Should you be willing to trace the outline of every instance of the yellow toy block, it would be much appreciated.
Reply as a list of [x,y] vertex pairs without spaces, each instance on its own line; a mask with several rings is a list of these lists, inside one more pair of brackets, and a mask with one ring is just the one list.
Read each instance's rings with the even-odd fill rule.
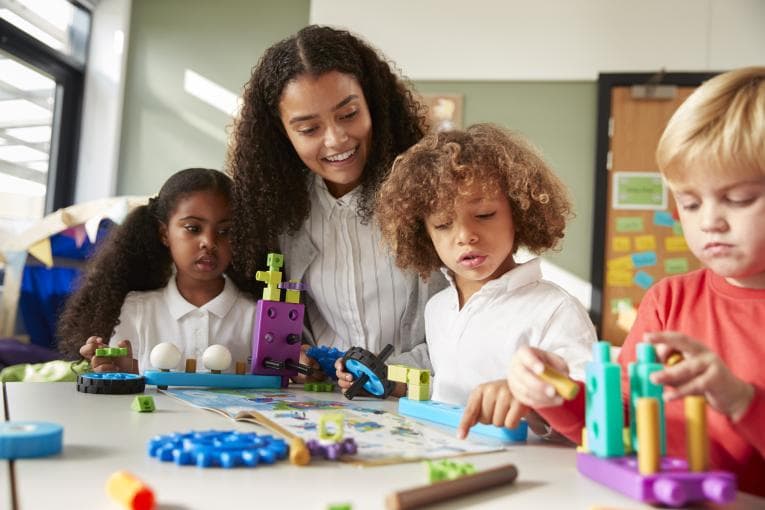
[[275,287],[266,287],[263,291],[263,300],[272,301],[280,301],[281,297],[281,290]]
[[[325,413],[320,416],[318,427],[319,438],[336,442],[342,441],[344,433],[343,427],[345,416],[341,413]],[[328,423],[332,423],[336,426],[334,432],[327,431],[327,427]]]
[[410,370],[414,370],[414,368],[406,365],[400,364],[388,365],[388,380],[392,381],[405,383],[408,382],[408,374]]
[[282,280],[282,272],[278,271],[256,271],[256,280],[265,282],[267,286],[277,286]]
[[408,373],[406,382],[410,385],[430,385],[430,371],[425,369],[419,369],[411,368]]
[[[289,303],[298,304],[300,303],[300,290],[289,290],[289,289],[285,291],[285,301]],[[299,283],[299,280],[290,280],[289,283]]]
[[707,471],[709,462],[709,440],[707,434],[706,411],[706,402],[704,396],[688,396],[684,398],[684,405],[686,421],[686,440],[689,471],[698,472]]
[[581,433],[581,444],[577,446],[576,451],[580,453],[589,453],[589,450],[587,446],[587,432],[586,427],[583,427]]
[[425,401],[430,399],[430,385],[426,384],[422,385],[408,384],[407,389],[407,397],[411,400]]
[[650,475],[658,472],[660,464],[659,425],[659,411],[658,400],[654,398],[637,398],[637,413],[638,462],[638,469],[641,475]]

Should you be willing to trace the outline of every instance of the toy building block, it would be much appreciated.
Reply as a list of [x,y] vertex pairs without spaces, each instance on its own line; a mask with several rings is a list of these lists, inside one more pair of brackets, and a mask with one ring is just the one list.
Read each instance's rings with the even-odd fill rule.
[[[325,440],[329,440],[333,442],[340,442],[343,438],[344,430],[344,424],[345,416],[341,413],[323,413],[319,419],[318,430],[319,438]],[[330,423],[334,424],[334,431],[332,432],[328,430],[328,424]]]
[[325,375],[333,380],[337,380],[335,365],[336,360],[344,356],[345,352],[337,349],[338,348],[330,348],[326,346],[311,346],[306,350],[306,355],[317,361]]
[[674,352],[667,358],[666,363],[667,366],[673,366],[677,364],[682,361],[683,361],[684,357],[682,353],[676,352]]
[[288,282],[278,283],[278,288],[285,290],[285,302],[296,304],[300,304],[300,293],[307,290],[307,286],[297,280],[291,280]]
[[112,474],[107,481],[106,487],[106,491],[109,497],[122,505],[124,509],[137,510],[153,510],[155,507],[155,497],[153,491],[146,485],[132,474],[126,471],[119,471]]
[[394,382],[387,380],[387,368],[384,362],[394,350],[392,344],[387,344],[377,356],[365,349],[356,346],[349,349],[343,357],[343,361],[346,371],[354,375],[355,381],[345,392],[345,396],[349,399],[353,398],[363,389],[373,396],[384,399],[388,397],[394,388]]
[[459,478],[459,477],[475,473],[476,469],[474,465],[470,463],[460,463],[446,459],[434,461],[425,461],[428,471],[428,478],[430,483]]
[[[413,400],[400,397],[398,407],[399,414],[455,428],[459,425],[464,409],[463,407],[431,400],[423,401]],[[504,442],[526,442],[528,425],[525,421],[521,421],[518,427],[513,429],[483,424],[476,424],[470,430],[470,434],[474,434],[498,439]]]
[[306,442],[306,445],[312,457],[322,457],[327,460],[335,461],[340,459],[343,455],[353,455],[357,453],[358,447],[353,438],[346,438],[338,442],[326,443],[313,439]]
[[190,373],[195,373],[197,368],[196,363],[196,359],[192,358],[189,358],[185,360],[185,372]]
[[411,368],[408,373],[406,383],[412,385],[429,385],[431,380],[430,371],[426,369]]
[[387,376],[388,380],[396,382],[407,383],[409,370],[413,369],[415,368],[407,365],[399,364],[389,364],[387,367]]
[[557,371],[551,367],[545,366],[544,371],[538,377],[554,387],[557,393],[563,398],[567,400],[573,400],[577,395],[579,391],[579,385],[567,376]]
[[407,398],[411,400],[424,401],[430,401],[430,384],[419,385],[409,384],[407,386]]
[[327,508],[327,510],[352,510],[352,505],[349,503],[336,503],[334,504],[330,504]]
[[721,471],[710,471],[699,473],[689,472],[685,460],[667,457],[662,457],[659,472],[651,475],[640,475],[637,466],[637,460],[633,457],[600,458],[589,453],[577,453],[577,468],[579,472],[596,481],[636,500],[651,504],[661,504],[673,507],[680,507],[692,503],[707,501],[718,503],[727,503],[735,499],[736,485],[735,475]]
[[263,389],[269,388],[273,389],[280,388],[282,383],[281,377],[275,376],[201,373],[173,372],[151,370],[147,370],[144,375],[147,384],[154,385],[158,387],[178,386],[199,387]]
[[593,361],[586,363],[586,412],[587,446],[592,453],[601,457],[624,456],[623,431],[623,419],[621,385],[621,370],[620,366],[610,361],[610,345],[606,342],[599,342],[593,345]]
[[128,348],[110,347],[100,348],[96,349],[95,354],[96,357],[120,357],[128,355]]
[[236,362],[235,365],[235,373],[238,375],[244,375],[246,372],[246,363],[244,362]]
[[136,396],[133,400],[131,406],[132,409],[138,412],[153,412],[155,409],[155,403],[152,396],[144,396]]
[[706,412],[706,402],[704,396],[688,396],[684,398],[684,406],[686,422],[686,448],[688,459],[689,470],[696,472],[704,471],[708,469],[709,457],[709,440],[707,435]]
[[110,372],[112,373],[94,373],[92,372],[79,375],[77,381],[77,391],[85,393],[100,394],[128,394],[141,393],[145,390],[146,378],[137,374]]
[[303,387],[304,391],[321,392],[333,392],[335,387],[334,383],[324,382],[311,382],[309,383],[305,383]]
[[659,438],[659,407],[657,399],[648,397],[638,398],[636,405],[638,449],[638,470],[641,475],[649,475],[658,472],[660,463]]
[[263,300],[276,301],[281,301],[281,292],[278,287],[282,280],[282,272],[278,270],[283,266],[283,255],[276,253],[269,253],[267,257],[267,264],[269,267],[269,271],[256,271],[256,280],[262,281],[266,283],[266,287],[263,291]]
[[652,344],[640,343],[636,345],[637,361],[630,364],[628,368],[630,387],[629,413],[632,444],[637,446],[637,452],[640,444],[637,440],[636,419],[637,415],[636,408],[636,401],[640,398],[648,397],[657,399],[659,407],[659,431],[660,451],[661,455],[666,455],[666,440],[664,411],[663,390],[662,386],[652,383],[649,377],[651,373],[662,370],[664,366],[657,360],[655,348]]
[[220,431],[212,430],[156,436],[148,442],[148,455],[164,462],[174,462],[179,465],[196,465],[203,468],[212,467],[232,468],[240,466],[247,467],[254,467],[261,463],[270,464],[286,458],[288,453],[287,443],[282,439],[267,435],[234,431]]
[[32,421],[1,421],[0,426],[0,459],[14,459],[42,457],[55,455],[61,452],[63,439],[63,426],[52,422]]

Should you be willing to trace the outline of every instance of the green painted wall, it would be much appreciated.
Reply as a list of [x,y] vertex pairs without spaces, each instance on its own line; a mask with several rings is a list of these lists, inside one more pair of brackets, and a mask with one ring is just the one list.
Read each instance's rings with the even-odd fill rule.
[[569,188],[576,216],[569,224],[560,251],[546,253],[546,259],[586,281],[590,280],[597,109],[597,84],[592,82],[450,82],[417,81],[414,86],[422,93],[464,93],[463,126],[479,122],[493,122],[522,133],[536,145]]
[[118,194],[142,194],[155,193],[167,177],[176,171],[191,166],[222,168],[225,158],[227,131],[232,123],[229,116],[184,91],[184,74],[187,68],[239,95],[261,53],[274,42],[295,32],[309,22],[310,0],[229,0],[224,4],[207,0],[133,0],[128,48],[128,57],[118,182]]

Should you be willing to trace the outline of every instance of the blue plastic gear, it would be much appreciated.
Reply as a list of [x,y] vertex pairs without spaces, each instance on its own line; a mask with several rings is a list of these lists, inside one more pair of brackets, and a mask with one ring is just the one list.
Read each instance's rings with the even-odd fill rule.
[[148,442],[148,455],[164,462],[174,462],[179,465],[195,465],[202,468],[214,467],[231,468],[240,466],[247,467],[255,467],[260,463],[271,464],[288,456],[288,446],[284,440],[272,436],[234,431],[224,431],[210,430],[208,431],[193,431],[186,433],[175,433],[168,435],[155,436]]
[[76,387],[78,392],[98,394],[127,394],[142,393],[145,388],[145,377],[136,374],[116,372],[106,372],[102,373],[88,372],[78,376]]
[[316,360],[319,364],[323,372],[330,378],[334,380],[337,380],[335,365],[336,360],[344,356],[345,351],[341,351],[336,348],[330,348],[326,346],[312,346],[306,351],[306,355]]
[[373,396],[379,398],[384,399],[388,397],[394,388],[394,383],[387,380],[387,366],[384,362],[394,349],[391,344],[387,344],[377,356],[366,349],[356,346],[350,348],[343,357],[343,361],[346,371],[354,375],[355,381],[344,393],[348,399],[352,399],[363,389]]

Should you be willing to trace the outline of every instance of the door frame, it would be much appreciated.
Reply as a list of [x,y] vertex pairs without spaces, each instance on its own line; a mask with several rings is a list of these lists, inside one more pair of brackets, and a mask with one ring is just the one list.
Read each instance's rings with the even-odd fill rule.
[[620,86],[653,85],[699,86],[705,81],[719,74],[719,72],[669,73],[662,72],[656,73],[599,73],[598,80],[596,155],[592,248],[591,271],[591,306],[590,315],[599,336],[602,332],[606,226],[608,171],[608,155],[610,148],[609,124],[611,116],[611,98],[612,88]]

